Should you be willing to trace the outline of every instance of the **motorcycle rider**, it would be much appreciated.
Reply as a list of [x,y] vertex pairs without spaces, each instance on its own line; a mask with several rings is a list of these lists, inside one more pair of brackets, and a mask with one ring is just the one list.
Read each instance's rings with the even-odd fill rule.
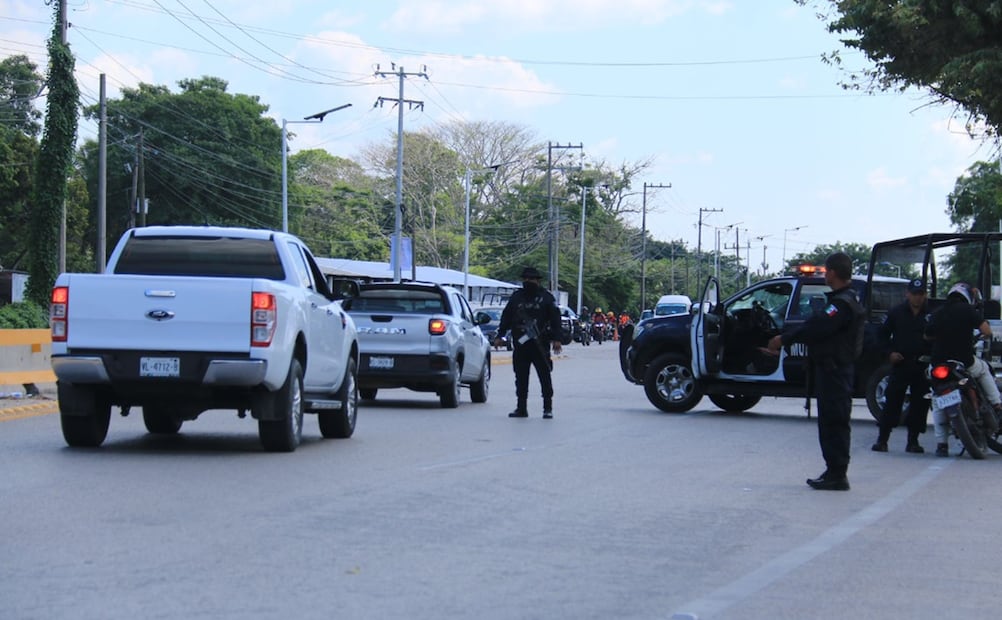
[[[983,317],[977,304],[980,300],[980,292],[968,283],[958,281],[948,292],[946,304],[931,314],[925,332],[925,337],[932,340],[931,361],[934,365],[952,360],[963,362],[970,376],[976,380],[998,415],[1002,408],[1002,398],[988,364],[982,359],[975,356],[972,335],[975,330],[983,337],[990,340],[992,336],[991,326]],[[936,456],[944,457],[949,455],[947,442],[949,422],[944,412],[933,409],[934,433],[937,441]]]

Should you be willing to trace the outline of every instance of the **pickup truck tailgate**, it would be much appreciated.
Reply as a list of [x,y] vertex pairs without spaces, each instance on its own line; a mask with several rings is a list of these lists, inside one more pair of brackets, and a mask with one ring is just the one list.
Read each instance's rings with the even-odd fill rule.
[[255,280],[246,278],[214,278],[186,277],[182,280],[147,276],[87,274],[68,274],[69,293],[67,345],[68,349],[248,352],[250,348],[250,319],[251,295]]
[[370,354],[428,354],[432,349],[432,337],[429,332],[429,315],[413,315],[401,314],[393,315],[374,313],[352,313],[359,335],[359,341],[363,351]]

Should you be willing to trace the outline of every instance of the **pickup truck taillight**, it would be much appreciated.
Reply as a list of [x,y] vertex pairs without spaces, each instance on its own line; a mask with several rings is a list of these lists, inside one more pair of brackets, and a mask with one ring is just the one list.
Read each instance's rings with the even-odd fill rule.
[[251,321],[251,347],[266,347],[271,345],[277,323],[277,310],[275,296],[269,293],[252,292]]
[[68,308],[68,287],[62,286],[53,288],[51,299],[50,314],[51,338],[53,342],[66,342],[68,328],[67,324]]
[[432,335],[441,335],[447,332],[447,325],[445,320],[439,319],[429,319],[429,333]]

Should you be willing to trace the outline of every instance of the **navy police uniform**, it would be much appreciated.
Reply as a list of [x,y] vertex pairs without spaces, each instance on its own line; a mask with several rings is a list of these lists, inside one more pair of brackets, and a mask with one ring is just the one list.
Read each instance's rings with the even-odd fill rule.
[[[796,329],[782,336],[783,347],[798,342],[807,344],[811,372],[818,409],[818,430],[820,447],[828,469],[812,486],[824,481],[845,481],[849,463],[851,432],[850,422],[855,362],[861,352],[865,314],[854,292],[849,285],[826,294],[827,304],[822,311],[814,314]],[[843,486],[848,489],[848,482]]]
[[[930,401],[923,396],[929,392],[929,384],[926,374],[926,364],[919,361],[919,357],[929,355],[932,345],[924,335],[928,320],[928,306],[923,297],[915,297],[922,300],[921,306],[916,308],[907,300],[889,310],[878,334],[886,358],[895,352],[901,356],[901,360],[893,361],[885,392],[886,399],[879,424],[878,440],[873,447],[873,451],[886,451],[888,439],[893,428],[899,425],[906,391],[910,390],[911,396],[905,421],[908,433],[907,451],[919,453],[924,451],[918,443],[918,435],[925,432]],[[920,278],[909,283],[908,292],[914,295],[925,295],[925,284]]]
[[523,288],[514,292],[502,312],[497,333],[504,334],[510,330],[513,348],[512,360],[515,377],[517,406],[509,417],[527,417],[528,384],[530,367],[534,367],[541,386],[544,417],[551,417],[553,392],[551,373],[552,366],[550,355],[551,337],[558,336],[561,330],[560,311],[552,294],[540,286],[541,275],[538,270],[530,267],[522,271]]

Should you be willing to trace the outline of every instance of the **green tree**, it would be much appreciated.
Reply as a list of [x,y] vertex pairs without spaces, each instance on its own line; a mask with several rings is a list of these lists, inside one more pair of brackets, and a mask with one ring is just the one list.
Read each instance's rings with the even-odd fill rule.
[[44,306],[48,305],[51,289],[57,275],[57,256],[63,207],[67,192],[67,179],[71,171],[77,127],[77,108],[79,100],[79,90],[74,78],[74,59],[68,45],[61,39],[62,27],[58,2],[54,4],[55,24],[48,45],[49,62],[47,110],[33,189],[32,206],[28,235],[30,244],[29,277],[26,293],[27,299]]
[[[269,108],[257,96],[227,93],[227,82],[213,76],[178,81],[179,92],[174,93],[164,86],[141,84],[136,89],[124,88],[120,99],[107,101],[108,135],[107,236],[113,242],[137,220],[132,208],[135,186],[143,183],[149,206],[146,224],[206,224],[277,228],[281,227],[281,130],[274,120],[263,115]],[[90,195],[96,196],[97,176],[97,144],[88,141],[84,150],[86,176]],[[92,119],[99,113],[95,106],[84,111]],[[143,176],[137,179],[141,162]]]
[[[855,274],[864,274],[868,270],[872,247],[858,242],[845,243],[838,241],[833,244],[825,244],[816,246],[811,252],[799,253],[792,258],[788,260],[786,267],[787,273],[791,272],[801,265],[814,265],[823,266],[826,258],[834,252],[843,252],[850,256]],[[884,271],[883,275],[896,275],[892,269],[889,273]]]
[[387,260],[389,243],[384,224],[391,210],[376,195],[374,189],[377,181],[366,175],[360,165],[348,159],[334,156],[323,150],[315,149],[298,152],[289,158],[289,197],[290,231],[300,236],[318,256],[347,257],[358,260]]
[[[914,86],[925,90],[938,102],[950,102],[967,111],[971,123],[982,120],[996,133],[1002,120],[1002,15],[1002,9],[996,0],[794,0],[799,4],[825,5],[828,9],[820,12],[830,31],[843,36],[842,42],[848,47],[863,52],[875,66],[850,75],[844,87],[869,91],[899,89]],[[836,63],[842,62],[837,51],[828,58]]]
[[[947,214],[958,232],[997,232],[1002,214],[1002,177],[997,162],[975,162],[956,182],[954,188],[947,198]],[[966,244],[957,247],[955,253],[948,259],[951,279],[976,283],[982,248]],[[993,280],[998,281],[998,275],[994,274]]]

